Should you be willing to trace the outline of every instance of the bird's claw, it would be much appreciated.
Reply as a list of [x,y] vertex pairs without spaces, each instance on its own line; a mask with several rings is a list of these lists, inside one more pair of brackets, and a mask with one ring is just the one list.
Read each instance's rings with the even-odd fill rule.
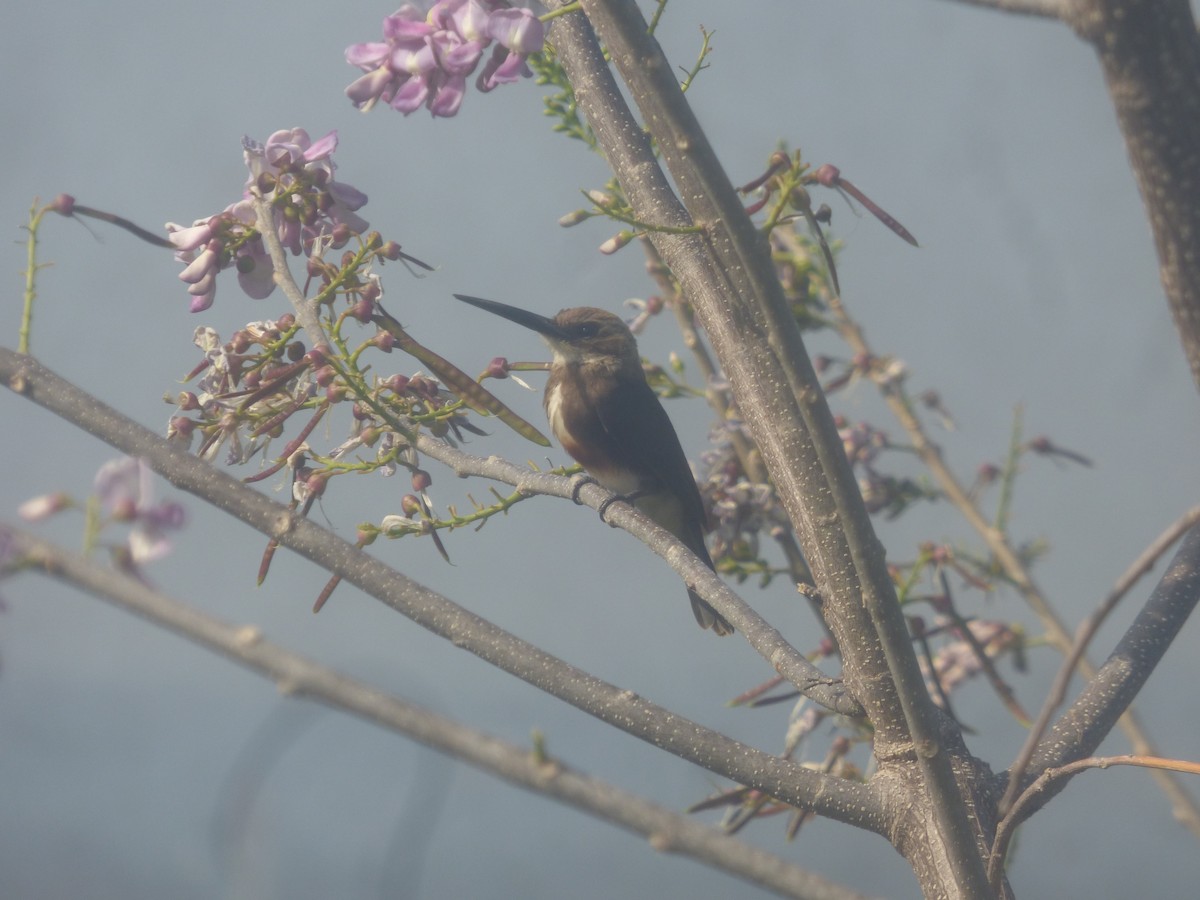
[[603,501],[598,508],[598,513],[602,522],[605,522],[605,516],[609,508],[615,503],[622,502],[633,506],[636,500],[644,496],[648,492],[642,491],[635,491],[627,494],[617,494],[610,497]]
[[605,516],[612,504],[626,500],[624,495],[613,495],[603,501],[598,508],[598,514],[601,522],[606,522]]
[[577,505],[584,505],[579,493],[585,485],[598,483],[595,478],[583,472],[575,474],[571,479],[571,490],[570,499]]

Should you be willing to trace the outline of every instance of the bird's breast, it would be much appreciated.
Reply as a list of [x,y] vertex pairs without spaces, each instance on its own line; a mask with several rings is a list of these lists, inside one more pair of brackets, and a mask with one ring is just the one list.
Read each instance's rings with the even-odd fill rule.
[[624,464],[625,448],[612,446],[613,438],[606,430],[590,395],[570,377],[579,373],[568,373],[550,382],[547,387],[544,406],[552,432],[566,451],[578,462],[604,487],[616,493],[628,494],[644,488],[643,480],[636,471]]

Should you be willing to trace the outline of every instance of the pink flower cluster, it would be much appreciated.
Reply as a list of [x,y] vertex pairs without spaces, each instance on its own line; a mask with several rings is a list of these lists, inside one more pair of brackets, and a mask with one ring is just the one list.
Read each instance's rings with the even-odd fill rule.
[[332,177],[335,167],[331,157],[337,145],[337,132],[331,132],[313,143],[305,129],[295,128],[272,133],[265,145],[244,137],[244,157],[250,173],[243,198],[212,217],[196,220],[190,227],[167,223],[168,239],[177,249],[176,258],[186,266],[179,278],[188,284],[192,312],[204,311],[213,303],[218,271],[236,266],[240,286],[252,298],[263,299],[274,290],[274,269],[258,232],[251,188],[259,191],[272,208],[274,226],[284,248],[297,255],[309,251],[318,238],[329,237],[335,245],[344,244],[351,234],[363,234],[369,224],[354,212],[367,202],[366,194]]
[[542,50],[545,31],[540,20],[528,9],[503,6],[482,0],[438,0],[427,13],[408,3],[383,21],[383,41],[354,44],[346,49],[346,61],[366,73],[346,88],[346,94],[358,108],[366,112],[380,100],[406,115],[425,105],[433,116],[449,117],[458,113],[466,88],[466,78],[474,72],[486,49],[495,44],[475,83],[481,93],[531,74],[525,60],[528,55]]

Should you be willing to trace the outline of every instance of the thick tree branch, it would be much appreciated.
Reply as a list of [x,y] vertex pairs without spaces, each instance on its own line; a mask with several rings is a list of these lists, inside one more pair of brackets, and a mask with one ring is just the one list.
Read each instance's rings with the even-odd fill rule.
[[1066,20],[1097,52],[1153,234],[1163,287],[1194,378],[1200,387],[1200,106],[1200,41],[1189,0],[1074,0]]
[[870,786],[827,777],[733,740],[594,677],[520,639],[383,564],[325,528],[303,518],[116,412],[100,401],[50,372],[31,358],[0,347],[0,379],[14,391],[129,455],[137,456],[174,485],[210,503],[354,585],[434,633],[528,683],[624,731],[716,773],[822,815],[880,832],[885,828],[878,793]]
[[[737,394],[738,409],[751,424],[780,494],[798,525],[806,551],[813,542],[822,545],[807,555],[825,600],[857,608],[858,656],[870,658],[861,668],[883,684],[876,687],[851,682],[851,670],[845,672],[852,692],[861,699],[885,745],[892,739],[912,750],[881,649],[866,637],[874,632],[861,600],[863,591],[844,541],[831,549],[838,508],[829,499],[822,465],[796,406],[795,394],[780,359],[786,352],[777,346],[787,329],[769,327],[759,309],[739,299],[754,296],[759,284],[731,284],[732,270],[743,280],[751,277],[745,264],[718,260],[712,245],[727,238],[695,234],[651,234],[651,238],[704,320],[713,317],[716,305],[737,321],[733,328],[728,321],[703,321]],[[625,104],[586,21],[575,15],[556,19],[550,35],[574,85],[577,98],[639,219],[674,226],[687,226],[692,219],[675,196],[650,147],[649,139]],[[640,48],[617,54],[637,58],[636,66],[649,67],[647,50]],[[796,500],[804,490],[824,495],[813,507]],[[686,143],[691,137],[663,135],[659,144]],[[673,78],[655,44],[659,67]],[[650,89],[640,84],[634,90],[638,95]],[[805,360],[802,345],[792,348]],[[731,364],[724,357],[731,353],[738,358]],[[807,402],[816,402],[816,387]],[[711,212],[710,226],[720,217]]]
[[943,726],[925,689],[887,571],[883,549],[874,534],[824,397],[771,265],[764,238],[754,228],[679,89],[672,70],[632,0],[583,0],[582,6],[617,66],[680,191],[681,205],[659,167],[646,136],[625,105],[587,24],[574,15],[556,18],[550,36],[576,91],[576,97],[639,220],[671,226],[702,225],[702,235],[651,232],[649,236],[693,303],[734,390],[737,405],[748,424],[801,541],[843,655],[846,682],[874,724],[876,754],[883,764],[916,759],[938,827],[914,853],[935,856],[918,876],[929,891],[937,882],[951,894],[985,897],[988,888],[981,857],[991,840],[970,823],[951,757],[967,758],[959,735]]
[[0,525],[8,565],[33,566],[228,658],[273,681],[284,695],[311,699],[385,727],[518,786],[550,798],[647,838],[656,851],[682,854],[784,896],[814,900],[862,900],[862,896],[767,853],[600,780],[570,770],[559,762],[493,737],[325,667],[264,640],[256,626],[232,626],[158,592],[134,578],[65,551],[49,543]]
[[[1067,626],[1034,579],[1032,573],[1003,529],[986,519],[970,491],[960,482],[943,457],[941,448],[931,438],[912,406],[902,384],[889,380],[877,385],[893,415],[904,430],[922,462],[928,468],[944,495],[982,539],[1010,582],[1038,617],[1051,644],[1064,654],[1070,654],[1073,642]],[[1153,768],[1152,776],[1169,799],[1176,817],[1200,837],[1200,811],[1194,798],[1174,772]],[[830,305],[839,333],[855,354],[874,359],[879,358],[859,324],[848,312],[841,297],[833,295]],[[1136,753],[1146,756],[1159,756],[1158,749],[1131,707],[1117,724],[1129,739]],[[1088,680],[1096,674],[1096,668],[1083,652],[1074,659],[1080,674]],[[789,230],[779,229],[774,233],[778,239],[789,241]]]

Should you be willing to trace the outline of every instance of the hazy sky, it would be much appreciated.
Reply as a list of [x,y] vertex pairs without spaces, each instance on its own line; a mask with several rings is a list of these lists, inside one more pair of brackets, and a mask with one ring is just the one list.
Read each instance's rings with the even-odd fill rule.
[[[1029,460],[1016,492],[1015,539],[1047,539],[1052,550],[1035,575],[1072,624],[1092,607],[1142,548],[1197,498],[1197,400],[1162,298],[1150,238],[1095,59],[1066,28],[927,1],[892,3],[827,2],[672,3],[660,32],[675,63],[691,66],[703,25],[715,32],[712,58],[689,96],[735,183],[751,179],[780,140],[840,169],[920,238],[916,251],[831,194],[843,292],[877,348],[908,363],[914,388],[938,388],[959,428],[938,438],[963,479],[1005,453],[1016,406],[1027,429],[1092,457],[1093,469]],[[715,897],[755,892],[692,862],[657,856],[644,842],[441,758],[361,722],[280,698],[269,683],[90,598],[30,576],[4,583],[0,652],[0,896],[59,897]],[[10,232],[0,262],[7,275],[6,342],[15,348],[24,250],[20,226],[33,199],[66,192],[155,228],[212,214],[239,197],[244,177],[239,141],[295,126],[340,133],[339,177],[369,194],[365,217],[438,270],[419,281],[389,266],[384,303],[417,337],[472,371],[494,356],[545,358],[536,337],[453,303],[451,292],[484,295],[551,314],[563,306],[594,305],[621,312],[623,300],[653,293],[636,247],[607,258],[595,250],[615,230],[599,222],[564,231],[555,222],[608,178],[600,160],[551,132],[532,81],[468,98],[456,120],[354,111],[341,92],[356,74],[341,59],[346,44],[376,38],[389,7],[348,1],[316,14],[282,2],[196,7],[122,0],[109,4],[17,4],[0,33],[0,211]],[[589,510],[545,498],[482,530],[448,535],[449,567],[426,541],[381,542],[373,551],[408,574],[578,666],[770,752],[781,748],[787,710],[728,710],[724,702],[772,674],[741,639],[720,641],[694,627],[679,581],[630,537],[602,527]],[[609,729],[464,654],[345,586],[318,618],[308,611],[325,577],[308,563],[281,552],[263,589],[253,587],[263,539],[186,498],[191,520],[175,555],[150,571],[161,588],[229,621],[258,623],[269,638],[505,738],[524,743],[537,728],[566,763],[680,810],[717,787],[706,773]],[[61,220],[45,226],[33,350],[45,363],[149,427],[164,430],[180,380],[198,358],[190,336],[199,323],[229,331],[284,311],[281,298],[252,302],[226,281],[208,313],[192,315],[173,259],[114,230]],[[1018,894],[1032,896],[1183,895],[1198,875],[1196,849],[1144,772],[1124,770],[1084,776],[1023,831],[1012,872]],[[9,394],[2,395],[0,510],[52,488],[84,495],[109,449]],[[868,893],[915,897],[908,866],[877,838],[818,821],[787,845],[780,820],[752,825],[746,839]],[[1192,623],[1138,703],[1167,755],[1196,758],[1200,702],[1187,686],[1200,678]],[[970,746],[999,770],[1008,765],[1024,734],[980,685],[957,703],[977,733]],[[943,504],[879,529],[893,559],[909,560],[925,538],[979,546]],[[349,537],[356,523],[395,511],[405,486],[371,481],[332,496],[316,516]],[[744,594],[804,650],[819,632],[782,583]],[[699,400],[669,405],[689,455],[702,451],[711,416]],[[1030,674],[1011,676],[1022,702],[1035,709],[1058,662],[1049,651],[1033,651]],[[893,428],[863,385],[834,399],[835,411]],[[472,450],[565,462],[499,431]],[[432,467],[438,504],[487,491]],[[640,343],[657,360],[681,344],[664,317]],[[507,383],[502,395],[540,425],[540,396]],[[1145,595],[1143,585],[1099,637],[1102,656]],[[1035,625],[1003,591],[978,611]],[[70,517],[45,531],[76,547],[80,521]],[[813,352],[841,353],[831,337],[818,338]]]

